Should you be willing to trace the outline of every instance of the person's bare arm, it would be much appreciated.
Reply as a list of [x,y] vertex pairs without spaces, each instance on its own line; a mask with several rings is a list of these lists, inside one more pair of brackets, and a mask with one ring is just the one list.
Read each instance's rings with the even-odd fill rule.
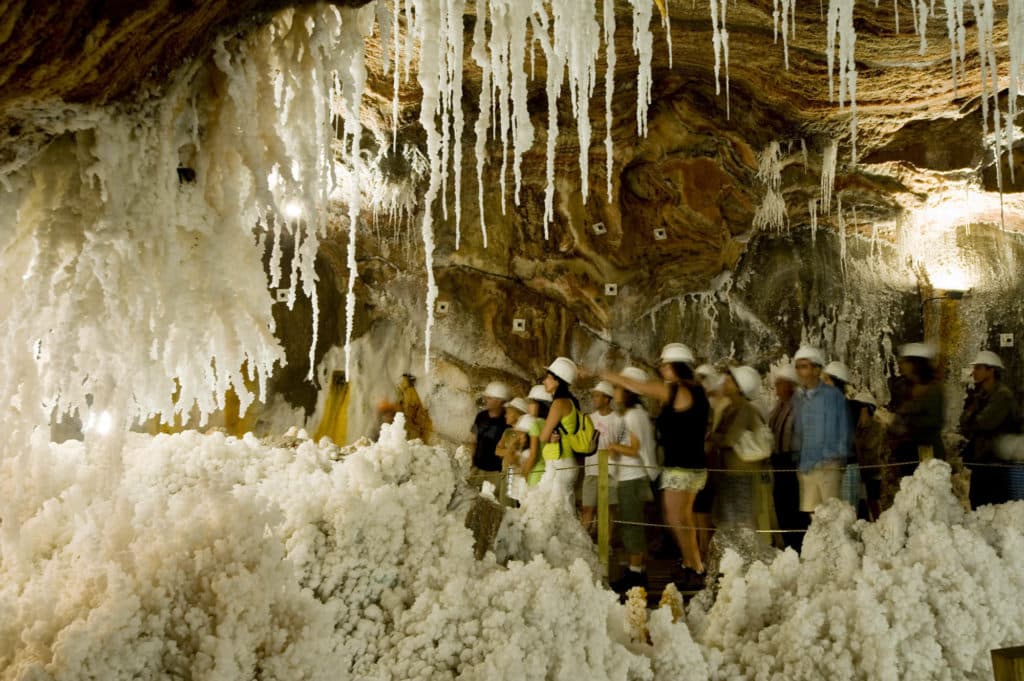
[[629,436],[630,441],[629,445],[620,444],[616,443],[609,446],[609,451],[621,456],[634,457],[639,457],[639,452],[640,442],[638,437],[630,431]]
[[525,477],[531,472],[537,460],[540,449],[540,439],[536,436],[531,436],[529,439],[529,453],[526,459],[520,467],[520,474]]
[[636,381],[613,372],[604,371],[600,373],[600,379],[608,381],[614,385],[620,386],[636,394],[654,398],[663,403],[669,399],[670,393],[669,387],[664,382],[658,381]]
[[570,400],[566,398],[559,398],[553,402],[543,428],[539,439],[541,443],[548,443],[552,441],[552,436],[555,432],[562,417],[568,413],[572,409],[572,404]]

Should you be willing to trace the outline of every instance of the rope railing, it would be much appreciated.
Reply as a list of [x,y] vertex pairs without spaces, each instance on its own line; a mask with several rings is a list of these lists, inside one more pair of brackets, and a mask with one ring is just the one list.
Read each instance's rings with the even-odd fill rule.
[[[758,475],[769,472],[792,473],[801,472],[800,468],[780,468],[768,466],[764,466],[757,468],[737,469],[719,468],[704,468],[709,473],[719,473],[739,475]],[[857,465],[859,470],[867,470],[904,467],[914,465],[918,465],[921,461],[905,461],[863,465],[850,463],[840,463],[840,468],[849,465]],[[1024,467],[1024,462],[961,462],[965,468],[1015,468]],[[615,463],[610,465],[626,468],[653,470],[662,470],[664,466],[651,466],[640,464],[629,464]],[[569,466],[561,466],[558,470],[562,471],[586,469],[596,469],[597,464],[574,464]],[[467,479],[477,479],[490,477],[496,474],[504,474],[504,471],[495,471],[489,474],[470,474]]]
[[634,526],[641,527],[654,527],[654,528],[715,531],[726,529],[743,529],[758,534],[806,533],[808,528],[794,529],[758,529],[742,526],[715,526],[709,527],[682,525],[677,525],[658,523],[651,523],[617,520],[611,520],[613,524]]

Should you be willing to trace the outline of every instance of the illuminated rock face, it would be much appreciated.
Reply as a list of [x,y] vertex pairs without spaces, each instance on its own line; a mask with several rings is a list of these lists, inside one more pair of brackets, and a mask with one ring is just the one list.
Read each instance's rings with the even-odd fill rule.
[[[672,69],[663,30],[654,25],[653,99],[646,138],[636,134],[636,60],[630,42],[631,18],[627,5],[617,7],[615,95],[612,104],[613,169],[611,201],[606,195],[603,87],[600,77],[592,99],[589,194],[583,201],[575,122],[566,101],[559,112],[554,217],[547,240],[543,236],[546,106],[542,58],[527,92],[537,143],[524,157],[521,199],[514,205],[510,178],[503,211],[498,176],[503,151],[491,141],[483,195],[490,243],[483,248],[472,153],[480,71],[466,70],[461,242],[456,249],[449,187],[447,219],[437,215],[435,271],[444,312],[438,312],[434,352],[440,365],[435,376],[420,378],[429,406],[466,398],[496,374],[526,388],[555,354],[569,354],[590,363],[651,362],[664,342],[685,340],[711,360],[733,355],[763,369],[806,337],[850,363],[872,389],[885,393],[889,346],[922,333],[917,276],[905,263],[912,256],[940,287],[961,250],[976,272],[982,251],[999,253],[997,285],[962,306],[976,326],[969,344],[982,345],[998,330],[1014,331],[1015,311],[988,305],[1015,287],[1015,237],[990,231],[962,235],[964,225],[998,220],[998,200],[976,188],[962,201],[966,178],[980,177],[986,191],[995,185],[991,153],[983,152],[977,64],[970,63],[954,97],[943,19],[930,19],[928,46],[921,57],[909,15],[897,35],[891,8],[858,7],[859,167],[851,173],[847,115],[829,102],[822,21],[813,7],[798,8],[797,29],[789,41],[790,70],[783,68],[782,45],[770,41],[771,7],[753,2],[730,10],[729,96],[715,93],[711,30],[706,8],[672,2]],[[156,83],[185,57],[204,58],[218,30],[258,22],[287,3],[271,1],[123,11],[108,4],[80,2],[49,14],[7,8],[0,17],[16,30],[2,46],[0,113],[8,139],[35,133],[21,106],[59,96],[70,102],[97,102],[130,96],[147,78]],[[365,210],[359,234],[356,333],[363,343],[363,399],[355,423],[371,421],[368,405],[405,371],[422,371],[423,261],[416,213],[398,225]],[[338,205],[335,235],[320,248],[321,335],[315,358],[319,362],[344,336],[345,206]],[[293,314],[274,309],[290,369],[278,373],[271,389],[311,413],[315,403],[306,376],[309,315],[300,305]],[[750,225],[767,188],[757,175],[759,153],[775,140],[781,145],[780,184],[792,236],[753,235]],[[381,70],[377,37],[368,43],[368,90],[362,118],[371,155],[391,139],[392,78]],[[399,91],[398,146],[424,150],[424,135],[416,121],[421,95],[413,77]],[[833,137],[841,137],[833,199],[812,230],[808,202],[820,197],[824,151]],[[378,169],[391,185],[405,184],[416,198],[424,195],[424,174],[400,154],[382,154]],[[1007,228],[1020,228],[1019,200],[1010,192],[1004,204]],[[469,46],[476,17],[466,14],[464,38]],[[441,424],[441,432],[454,439],[462,426]],[[909,247],[899,236],[908,230],[915,236]],[[945,259],[930,270],[931,255]]]

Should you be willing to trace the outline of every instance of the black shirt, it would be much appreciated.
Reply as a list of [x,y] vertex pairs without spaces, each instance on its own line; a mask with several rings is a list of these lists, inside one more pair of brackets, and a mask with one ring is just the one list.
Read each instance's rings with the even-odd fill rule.
[[702,469],[707,467],[707,462],[704,445],[708,424],[710,407],[704,389],[693,382],[684,383],[692,395],[692,405],[684,411],[677,411],[673,408],[679,386],[671,386],[668,400],[656,420],[656,426],[658,441],[664,451],[664,467]]
[[497,417],[491,417],[485,409],[476,415],[471,432],[476,435],[476,444],[473,459],[473,465],[480,470],[489,471],[501,471],[502,461],[496,454],[496,448],[507,426],[504,411]]

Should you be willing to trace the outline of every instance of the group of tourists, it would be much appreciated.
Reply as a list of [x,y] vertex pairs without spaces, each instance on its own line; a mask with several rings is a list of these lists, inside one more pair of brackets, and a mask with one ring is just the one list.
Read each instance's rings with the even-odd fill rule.
[[[571,505],[578,490],[580,521],[591,529],[597,509],[599,457],[608,457],[608,502],[621,529],[621,540],[629,565],[614,587],[620,590],[646,584],[647,539],[645,505],[655,500],[654,486],[659,492],[663,520],[679,548],[684,577],[701,578],[712,528],[774,529],[779,542],[798,550],[814,509],[830,498],[843,497],[867,517],[875,519],[891,499],[891,490],[925,458],[946,458],[942,436],[946,400],[936,374],[934,349],[923,343],[906,344],[899,351],[899,374],[885,423],[870,392],[853,388],[849,369],[840,362],[827,362],[819,348],[799,347],[791,362],[772,371],[775,399],[769,411],[761,397],[762,375],[750,365],[699,365],[693,351],[683,343],[669,343],[660,353],[657,378],[638,366],[616,371],[584,371],[569,358],[559,357],[550,364],[541,383],[532,387],[525,397],[514,397],[506,384],[493,381],[484,391],[485,408],[474,419],[473,478],[492,482],[503,498],[522,499],[527,490],[548,479]],[[994,461],[997,438],[1018,431],[1016,400],[1001,378],[1003,363],[995,353],[983,350],[972,364],[972,381],[960,426],[967,443],[962,454],[965,464],[976,464],[970,494],[972,504],[997,503],[1011,498],[1003,470],[983,466]],[[586,414],[572,387],[591,377],[590,411]],[[652,419],[641,398],[658,404]]]

